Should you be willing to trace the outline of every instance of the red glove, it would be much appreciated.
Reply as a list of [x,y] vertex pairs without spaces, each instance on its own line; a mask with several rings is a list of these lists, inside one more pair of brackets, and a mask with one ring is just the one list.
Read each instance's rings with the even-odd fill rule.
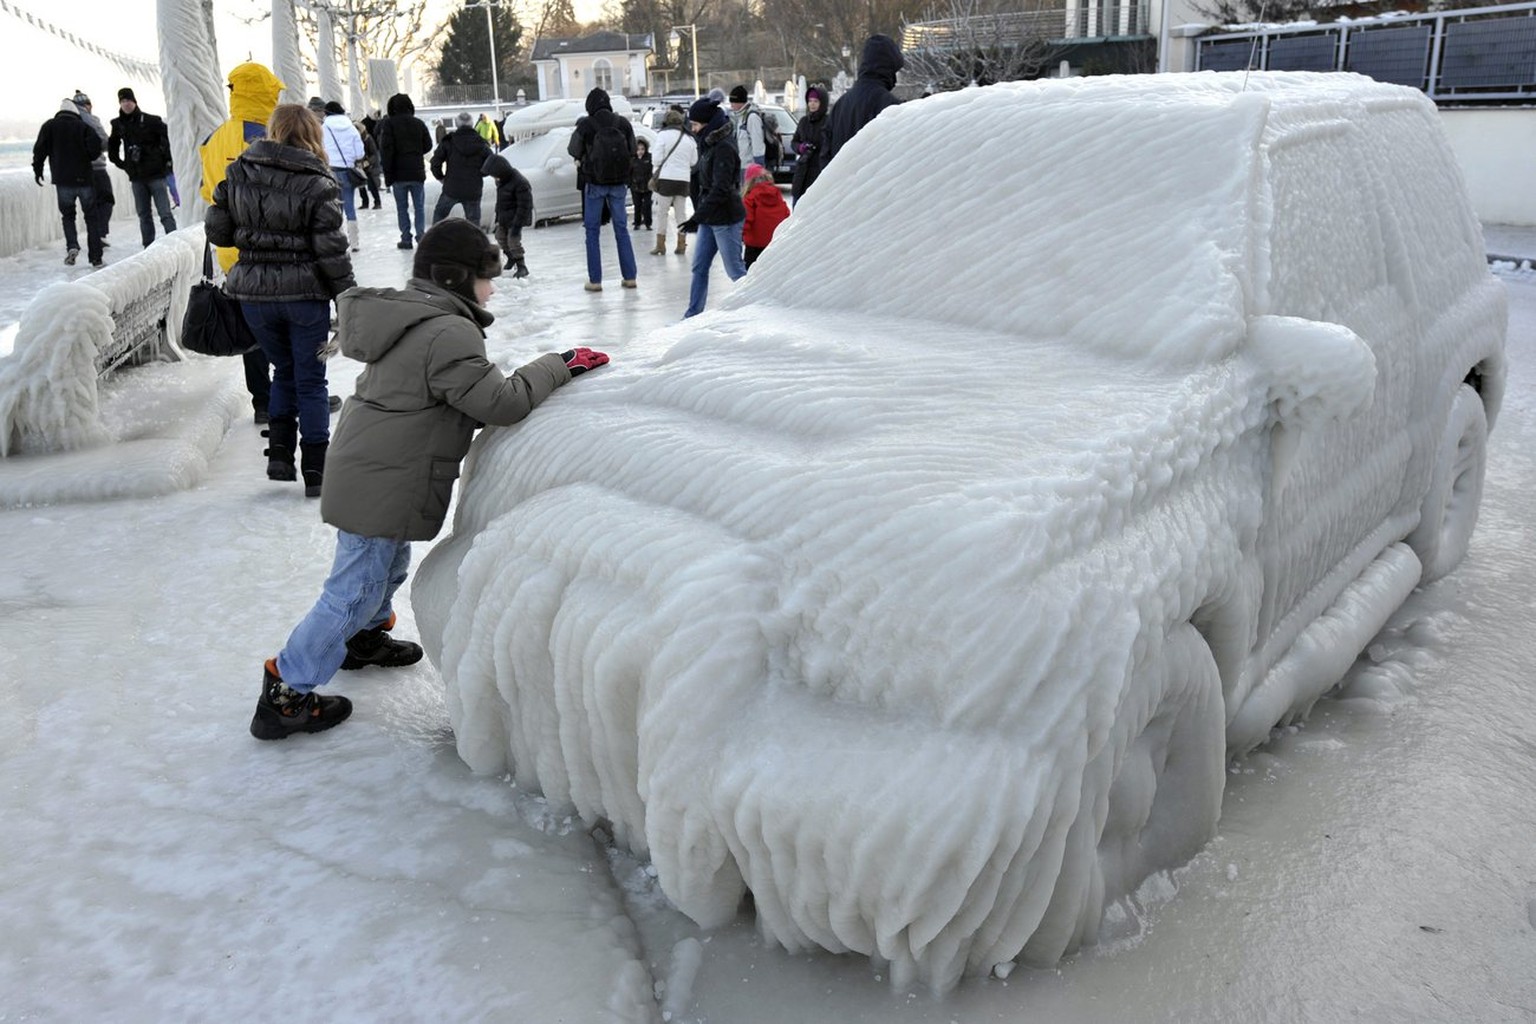
[[577,376],[589,370],[609,363],[609,358],[607,354],[584,347],[580,347],[560,354],[572,376]]

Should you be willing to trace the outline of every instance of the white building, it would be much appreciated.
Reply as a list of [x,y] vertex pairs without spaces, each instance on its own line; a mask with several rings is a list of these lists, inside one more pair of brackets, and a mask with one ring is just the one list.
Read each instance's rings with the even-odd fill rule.
[[538,75],[538,99],[583,98],[592,88],[601,88],[610,93],[628,96],[645,94],[648,90],[646,64],[654,46],[652,35],[602,31],[587,36],[574,38],[540,38],[534,43],[531,58]]

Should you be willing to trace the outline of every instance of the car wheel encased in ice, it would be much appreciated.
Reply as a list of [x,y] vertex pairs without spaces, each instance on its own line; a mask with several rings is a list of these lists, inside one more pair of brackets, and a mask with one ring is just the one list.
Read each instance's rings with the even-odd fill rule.
[[1465,556],[1476,524],[1483,486],[1486,465],[1487,417],[1481,398],[1472,387],[1462,383],[1454,400],[1439,446],[1429,489],[1422,505],[1420,524],[1407,540],[1423,564],[1422,582],[1431,582],[1450,572]]

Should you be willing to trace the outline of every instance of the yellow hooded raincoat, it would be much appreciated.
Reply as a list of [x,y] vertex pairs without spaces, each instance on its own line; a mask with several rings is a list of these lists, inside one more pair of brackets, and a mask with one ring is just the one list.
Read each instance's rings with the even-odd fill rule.
[[[212,133],[200,147],[202,174],[201,194],[205,203],[212,205],[214,188],[224,180],[228,165],[242,154],[250,142],[265,135],[266,126],[285,86],[268,68],[258,63],[248,62],[235,67],[228,75],[231,118]],[[228,247],[215,250],[220,266],[227,273],[238,259],[239,249]]]

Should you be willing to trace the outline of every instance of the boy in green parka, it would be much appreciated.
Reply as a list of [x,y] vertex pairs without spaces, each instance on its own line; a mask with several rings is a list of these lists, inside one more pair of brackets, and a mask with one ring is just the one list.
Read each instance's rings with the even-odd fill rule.
[[431,227],[416,250],[412,277],[404,289],[352,288],[337,298],[340,351],[366,364],[331,439],[321,498],[321,518],[338,529],[335,562],[319,599],[275,658],[268,659],[251,731],[258,739],[280,739],[296,732],[318,732],[348,718],[352,703],[344,696],[323,696],[314,692],[340,669],[410,665],[422,658],[421,646],[391,637],[393,596],[408,574],[411,541],[431,539],[441,530],[460,465],[478,426],[515,424],[572,377],[609,361],[605,354],[584,348],[545,355],[505,376],[485,357],[484,330],[495,318],[483,307],[501,270],[501,252],[477,226],[454,218]]

